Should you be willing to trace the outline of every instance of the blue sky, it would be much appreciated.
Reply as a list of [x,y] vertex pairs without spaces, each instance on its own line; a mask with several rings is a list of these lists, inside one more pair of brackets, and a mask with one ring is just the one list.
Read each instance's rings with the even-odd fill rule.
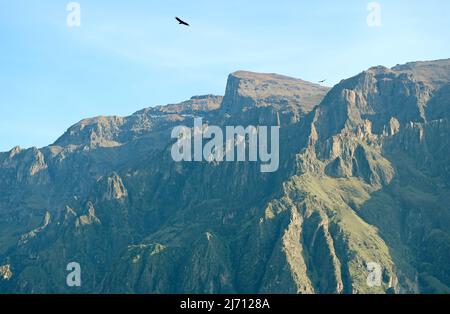
[[[368,0],[324,0],[318,1],[280,0],[276,1],[256,0],[163,0],[122,1],[104,0],[79,0],[81,7],[81,28],[68,28],[66,22],[68,1],[56,0],[0,0],[0,151],[6,151],[16,145],[41,147],[50,144],[70,126],[83,118],[100,115],[127,115],[145,107],[182,101],[194,95],[213,93],[223,95],[228,74],[237,70],[280,73],[316,82],[327,78],[327,84],[332,85],[373,65],[391,66],[409,61],[450,58],[450,2],[443,0],[412,1],[400,0],[379,1],[382,9],[382,27],[370,28],[366,21]],[[191,23],[190,29],[177,25],[173,16],[179,16]]]

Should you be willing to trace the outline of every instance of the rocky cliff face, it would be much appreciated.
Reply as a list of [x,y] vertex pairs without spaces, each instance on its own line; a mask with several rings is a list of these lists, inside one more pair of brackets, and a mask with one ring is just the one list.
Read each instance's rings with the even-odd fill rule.
[[[14,149],[0,155],[0,292],[42,292],[223,293],[361,293],[450,292],[450,242],[449,109],[450,72],[448,59],[387,68],[375,67],[340,83],[331,90],[308,82],[278,75],[237,72],[230,75],[224,97],[208,95],[195,97],[183,103],[145,109],[127,117],[101,117],[84,120],[72,127],[52,145],[41,149]],[[280,125],[280,169],[274,173],[260,173],[258,162],[189,162],[175,163],[170,157],[171,129],[180,124],[191,126],[194,117],[202,117],[205,123],[220,125]],[[82,266],[82,287],[70,289],[66,284],[66,264],[76,261]],[[380,265],[382,273],[380,285],[368,286],[368,264]]]
[[261,118],[263,112],[273,116],[276,112],[280,116],[283,124],[289,124],[297,122],[317,105],[318,105],[329,89],[325,87],[298,79],[275,74],[262,74],[243,71],[239,71],[229,75],[228,81],[222,107],[225,112],[230,114],[251,116],[254,113],[250,120],[255,120],[258,116]]

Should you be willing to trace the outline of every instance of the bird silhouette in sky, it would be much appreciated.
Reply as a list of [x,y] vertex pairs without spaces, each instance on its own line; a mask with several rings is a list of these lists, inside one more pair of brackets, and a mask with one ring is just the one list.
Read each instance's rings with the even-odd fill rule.
[[323,83],[327,80],[325,79],[320,81],[319,82],[319,83]]
[[191,26],[186,22],[177,17],[174,18],[179,22],[180,25]]

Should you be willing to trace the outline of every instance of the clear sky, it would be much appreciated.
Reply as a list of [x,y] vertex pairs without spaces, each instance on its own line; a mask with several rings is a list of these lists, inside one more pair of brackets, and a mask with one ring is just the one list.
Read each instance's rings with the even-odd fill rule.
[[[375,65],[392,66],[409,61],[450,58],[450,0],[390,0],[378,1],[381,6],[381,27],[369,27],[366,20],[368,15],[367,4],[371,1],[359,0],[321,0],[317,1],[281,0],[147,0],[137,1],[77,0],[81,7],[81,27],[68,28],[66,6],[70,1],[56,0],[0,0],[0,151],[6,151],[17,145],[24,147],[49,145],[70,126],[83,118],[100,115],[128,115],[142,108],[162,104],[178,102],[200,94],[224,94],[227,74],[237,70],[280,73],[315,82],[326,78],[329,86]],[[176,25],[175,16],[183,18],[192,24],[190,28]]]

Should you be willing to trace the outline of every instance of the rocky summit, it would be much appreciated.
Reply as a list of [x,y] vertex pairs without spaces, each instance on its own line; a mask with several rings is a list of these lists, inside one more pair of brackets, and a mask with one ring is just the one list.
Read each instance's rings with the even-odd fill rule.
[[[263,74],[240,71],[230,74],[224,97],[212,95],[198,96],[179,104],[147,108],[127,117],[97,117],[84,120],[71,127],[54,144],[40,149],[15,147],[9,152],[0,153],[0,293],[351,293],[450,293],[450,59],[399,65],[390,69],[379,65],[343,81],[331,89],[305,81],[275,74]],[[260,173],[259,162],[174,162],[171,157],[171,130],[178,125],[192,126],[195,117],[201,117],[205,123],[224,127],[230,125],[280,125],[280,167],[275,173]],[[81,286],[67,285],[67,265],[75,262],[81,266]],[[373,280],[373,269],[379,269],[379,280]]]

